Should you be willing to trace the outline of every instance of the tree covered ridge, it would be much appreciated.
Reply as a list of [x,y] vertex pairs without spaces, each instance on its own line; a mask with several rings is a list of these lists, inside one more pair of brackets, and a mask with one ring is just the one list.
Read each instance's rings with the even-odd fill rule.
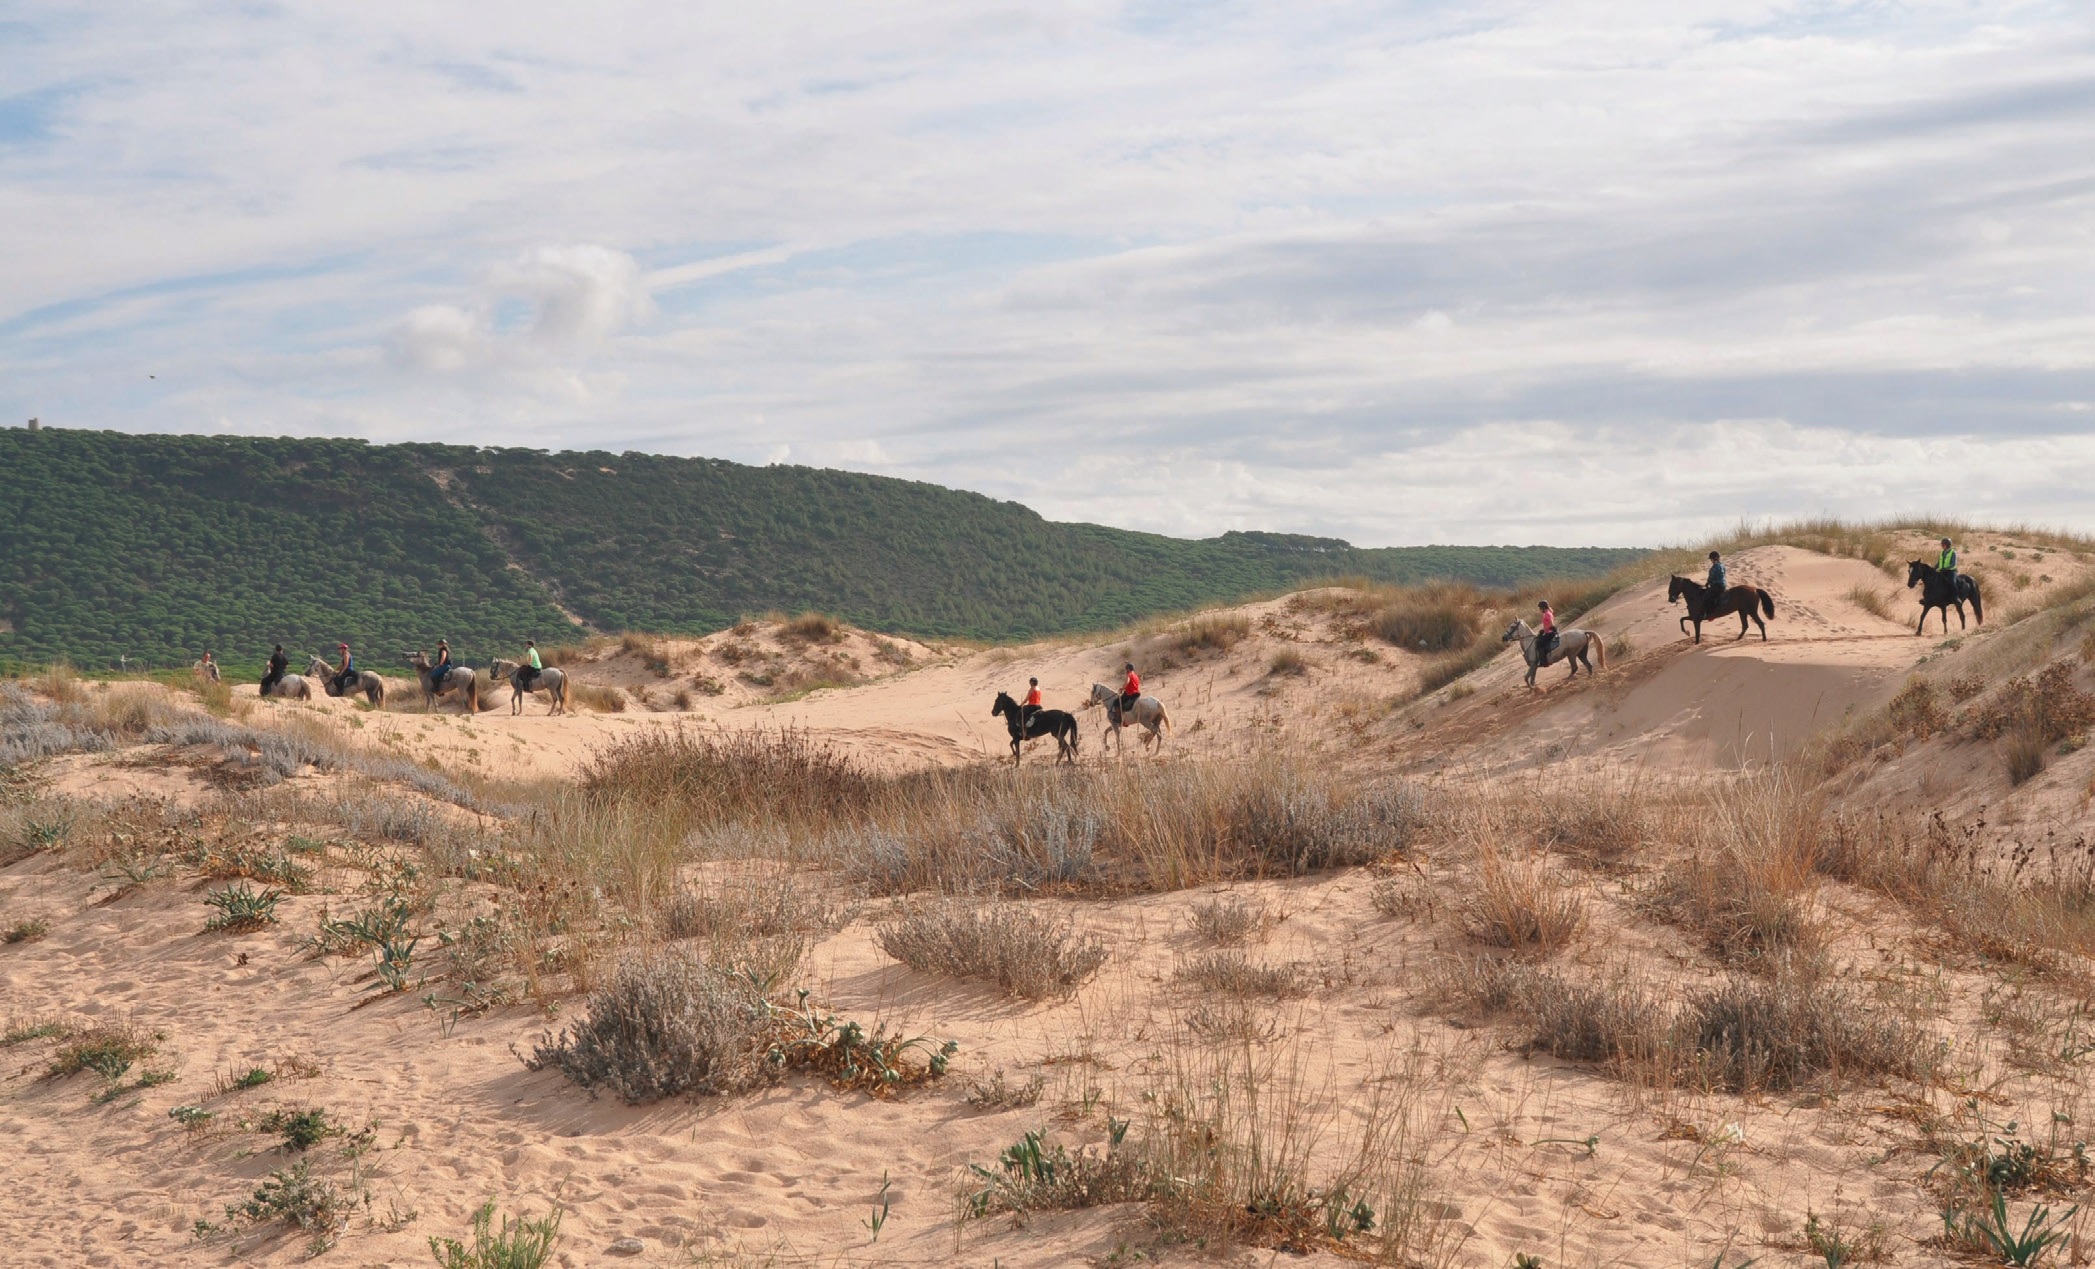
[[703,633],[758,611],[820,609],[866,627],[913,635],[1005,639],[1087,630],[1347,573],[1398,583],[1448,577],[1496,587],[1609,569],[1639,552],[1613,549],[1446,547],[1359,549],[1337,539],[1249,532],[1196,541],[1044,519],[1024,506],[919,482],[808,467],[753,467],[713,459],[331,440],[179,436],[0,430],[0,622],[0,662],[181,663],[209,647],[234,666],[257,664],[276,640],[301,655],[349,638],[374,668],[445,636],[469,659],[572,629],[557,604],[599,629]]

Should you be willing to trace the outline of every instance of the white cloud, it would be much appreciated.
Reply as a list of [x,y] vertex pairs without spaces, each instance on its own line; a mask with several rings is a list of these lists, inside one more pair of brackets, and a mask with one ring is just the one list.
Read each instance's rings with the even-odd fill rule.
[[[392,329],[387,340],[387,357],[397,368],[434,373],[509,367],[541,369],[540,357],[586,352],[654,315],[654,307],[639,266],[629,254],[597,245],[537,246],[490,271],[468,305],[428,304],[413,309]],[[561,377],[568,395],[586,400],[590,393],[574,390],[568,376]],[[503,311],[510,300],[524,305],[523,313],[512,318]]]

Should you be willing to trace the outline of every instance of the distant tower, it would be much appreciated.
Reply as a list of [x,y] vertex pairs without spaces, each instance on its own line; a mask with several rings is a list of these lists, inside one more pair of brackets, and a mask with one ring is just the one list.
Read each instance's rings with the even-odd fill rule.
[[27,421],[27,430],[34,432],[40,430],[40,419],[32,417]]

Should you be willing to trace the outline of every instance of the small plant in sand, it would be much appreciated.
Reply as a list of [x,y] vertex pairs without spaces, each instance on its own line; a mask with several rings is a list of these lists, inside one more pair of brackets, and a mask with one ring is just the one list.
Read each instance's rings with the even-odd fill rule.
[[0,1033],[0,1047],[8,1047],[45,1039],[64,1039],[73,1032],[65,1022],[52,1018],[30,1018],[26,1019],[11,1019],[4,1031]]
[[1036,1000],[1071,994],[1098,971],[1109,955],[1104,941],[1094,934],[1079,932],[1071,920],[1019,904],[1003,902],[979,903],[952,899],[906,907],[898,916],[876,927],[876,941],[887,954],[918,970],[993,981],[1008,994]]
[[1944,1227],[1943,1240],[1948,1247],[2014,1266],[2034,1266],[2043,1262],[2052,1248],[2067,1241],[2072,1232],[2072,1221],[2079,1211],[2078,1205],[2056,1213],[2046,1204],[2033,1205],[2018,1227],[2011,1217],[2004,1194],[1994,1192],[1989,1203],[1981,1205],[1976,1212],[1952,1205],[1940,1212]]
[[49,921],[41,917],[33,917],[18,920],[8,925],[4,930],[0,930],[0,943],[9,944],[21,944],[40,940],[48,934],[50,927]]
[[270,1111],[256,1122],[256,1131],[281,1136],[281,1148],[287,1153],[299,1153],[309,1149],[330,1137],[341,1135],[344,1129],[330,1120],[325,1108],[311,1107],[298,1109],[282,1108]]
[[1000,1111],[1028,1108],[1037,1104],[1046,1086],[1046,1078],[1036,1075],[1021,1084],[1008,1083],[1004,1072],[999,1069],[989,1081],[970,1080],[965,1098],[967,1104],[980,1111]]
[[[251,1226],[278,1222],[312,1235],[311,1250],[316,1254],[330,1247],[348,1223],[352,1202],[331,1180],[312,1174],[308,1162],[301,1160],[290,1168],[273,1171],[243,1203],[226,1206],[228,1220]],[[199,1236],[214,1232],[207,1222],[198,1222]]]
[[46,1071],[54,1078],[67,1076],[85,1070],[94,1072],[112,1083],[121,1079],[134,1063],[157,1053],[160,1036],[127,1017],[116,1017],[99,1022],[84,1030],[73,1033],[68,1040],[53,1056]]
[[254,930],[277,922],[276,906],[283,892],[273,889],[257,890],[244,880],[233,885],[206,895],[205,902],[215,909],[218,914],[207,920],[206,931],[241,932]]
[[1240,953],[1224,951],[1209,953],[1196,957],[1182,965],[1174,977],[1201,991],[1241,997],[1253,996],[1286,999],[1306,995],[1308,983],[1301,966],[1293,965],[1267,965],[1253,963]]
[[549,1262],[558,1239],[563,1212],[557,1206],[541,1218],[503,1216],[499,1230],[494,1227],[495,1201],[491,1198],[476,1211],[472,1219],[472,1242],[470,1246],[450,1238],[431,1237],[428,1241],[432,1253],[441,1269],[541,1269]]
[[1226,947],[1240,946],[1263,939],[1273,921],[1265,902],[1224,895],[1194,903],[1190,911],[1190,921],[1195,932],[1212,943]]

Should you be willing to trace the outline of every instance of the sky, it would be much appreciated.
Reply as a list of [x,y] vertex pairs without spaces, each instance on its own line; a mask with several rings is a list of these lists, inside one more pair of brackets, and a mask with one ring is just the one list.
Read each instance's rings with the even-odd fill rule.
[[2095,4],[2006,0],[1193,3],[1189,0],[721,4],[7,3],[0,15],[0,421],[133,431],[335,436],[683,454],[849,468],[981,491],[1049,515],[1197,537],[1240,528],[1328,534],[1371,546],[1447,542],[1637,545],[1681,541],[1749,519],[1933,514],[2095,529]]

